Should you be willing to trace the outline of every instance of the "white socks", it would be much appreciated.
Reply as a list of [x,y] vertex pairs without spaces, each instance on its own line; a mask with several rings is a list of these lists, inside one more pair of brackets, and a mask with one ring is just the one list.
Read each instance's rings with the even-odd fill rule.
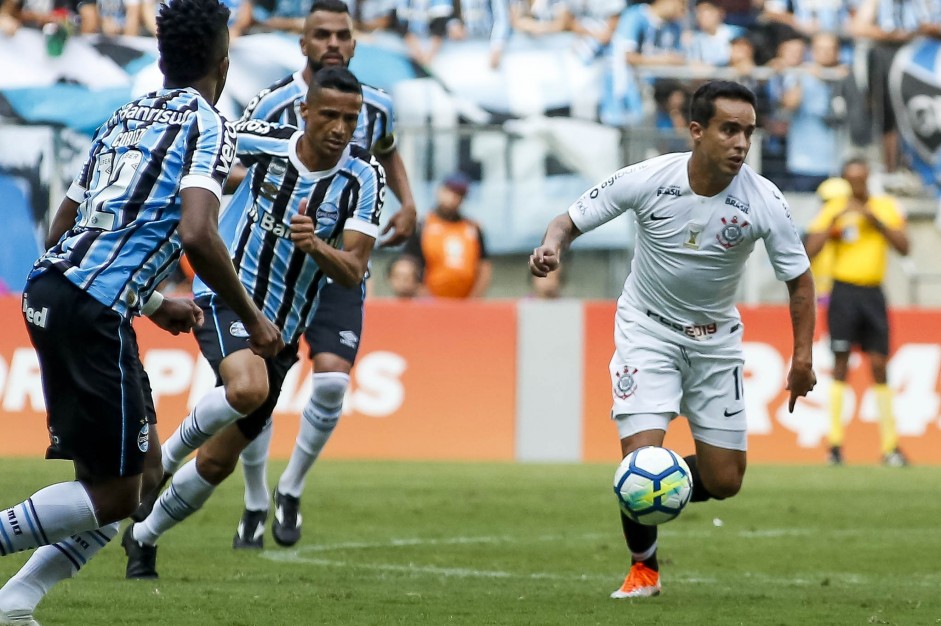
[[150,514],[143,522],[137,523],[133,526],[133,538],[141,544],[155,545],[158,538],[168,530],[200,509],[216,488],[198,474],[195,458],[174,474],[167,489],[163,491]]
[[349,375],[336,372],[327,372],[313,375],[313,384],[312,395],[304,409],[299,432],[288,466],[279,481],[278,492],[298,498],[302,495],[306,475],[316,460],[335,428],[342,411],[342,403],[350,380]]
[[215,388],[200,399],[192,411],[178,428],[162,446],[162,465],[165,473],[173,474],[184,459],[212,436],[244,415],[231,407],[226,399],[224,386]]
[[75,534],[55,544],[39,548],[26,563],[0,590],[0,611],[20,611],[32,613],[40,601],[56,583],[73,576],[118,533],[119,522],[115,522],[101,528]]
[[74,534],[96,529],[99,525],[96,518],[93,505],[83,485],[77,481],[53,484],[44,488],[25,501],[8,509],[0,511],[0,556],[51,544],[66,538]]
[[245,509],[253,511],[268,511],[270,494],[267,485],[267,461],[273,429],[270,423],[255,440],[251,442],[241,454],[245,484]]

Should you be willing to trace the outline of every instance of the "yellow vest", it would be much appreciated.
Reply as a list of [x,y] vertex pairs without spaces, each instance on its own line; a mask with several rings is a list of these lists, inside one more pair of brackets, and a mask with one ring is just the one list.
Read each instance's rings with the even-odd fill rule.
[[[835,198],[825,203],[820,212],[808,227],[808,232],[816,234],[830,231],[830,240],[828,245],[832,250],[831,274],[834,280],[861,286],[877,286],[882,283],[886,267],[889,244],[885,237],[859,212],[853,211],[840,215],[847,207],[848,198]],[[894,200],[889,196],[870,197],[867,204],[877,219],[890,229],[897,229],[904,226],[905,219]]]

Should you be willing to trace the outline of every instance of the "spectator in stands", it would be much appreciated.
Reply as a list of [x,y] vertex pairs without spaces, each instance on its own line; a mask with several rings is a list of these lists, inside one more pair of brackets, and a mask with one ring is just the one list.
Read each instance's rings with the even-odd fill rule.
[[835,173],[834,164],[842,160],[840,128],[845,119],[846,105],[841,96],[840,83],[848,74],[848,68],[839,63],[839,41],[836,35],[819,31],[812,39],[812,61],[803,67],[804,71],[788,73],[784,77],[784,91],[781,102],[784,111],[791,115],[787,135],[787,159],[788,189],[804,192],[813,192],[825,180]]
[[787,25],[804,35],[809,37],[819,32],[828,32],[840,34],[850,19],[850,2],[846,0],[765,0],[762,15],[763,19]]
[[472,40],[490,40],[489,68],[494,69],[499,67],[505,46],[510,34],[510,24],[508,0],[455,0],[455,18],[460,24],[460,37]]
[[488,257],[483,234],[479,226],[461,214],[460,209],[469,188],[469,178],[461,173],[455,173],[446,178],[438,190],[436,208],[426,218],[405,246],[405,253],[422,260],[425,288],[430,296],[445,298],[475,298],[484,296],[491,282],[492,267]]
[[454,0],[398,0],[392,18],[393,28],[403,39],[413,60],[422,65],[427,66],[431,64],[438,53],[444,39],[449,33],[449,23],[454,17]]
[[580,36],[576,49],[576,53],[583,61],[587,63],[603,55],[607,50],[617,27],[619,19],[625,7],[625,0],[563,0],[564,30],[574,33]]
[[722,9],[725,15],[724,19],[727,24],[746,28],[750,28],[755,24],[764,0],[716,0],[717,5]]
[[421,296],[424,290],[422,283],[422,263],[420,259],[408,254],[402,254],[393,259],[390,263],[387,270],[387,280],[394,297],[405,299],[415,298]]
[[[641,118],[641,88],[635,68],[644,66],[681,65],[687,63],[681,44],[682,27],[681,20],[685,10],[683,0],[654,0],[651,4],[638,4],[626,8],[621,15],[611,45],[612,62],[609,75],[605,76],[601,115],[602,121],[612,125],[640,122]],[[681,89],[674,81],[657,80],[651,81],[658,92],[658,101],[663,103],[669,100],[672,93]]]
[[742,29],[724,23],[724,12],[715,0],[701,0],[696,4],[695,13],[695,28],[689,35],[689,40],[686,46],[686,56],[689,62],[718,67],[727,66],[730,60],[731,52],[731,41],[738,35],[742,33]]
[[776,28],[763,30],[756,35],[763,37],[763,41],[777,41],[774,57],[768,60],[766,65],[776,70],[767,80],[765,84],[769,107],[766,115],[762,116],[761,124],[764,131],[762,139],[762,173],[780,187],[787,185],[787,159],[788,121],[792,112],[782,109],[782,101],[785,89],[784,82],[786,76],[795,71],[803,64],[806,50],[806,43],[801,35],[789,27],[779,24]]
[[887,189],[907,187],[910,176],[900,172],[900,149],[896,118],[892,108],[889,89],[889,70],[898,50],[917,36],[922,30],[936,28],[941,18],[936,6],[925,0],[863,0],[851,22],[850,31],[853,36],[869,39],[872,43],[869,53],[869,101],[873,118],[881,132],[884,170],[888,175],[882,180]]
[[392,24],[392,16],[395,6],[394,0],[347,0],[347,4],[357,32],[367,33],[390,28]]
[[[0,5],[0,31],[11,37],[21,27],[40,29],[46,28],[47,32],[62,29],[64,35],[63,42],[75,27],[79,20],[78,6],[75,0],[1,0]],[[51,52],[51,56],[59,56]],[[61,49],[57,52],[61,54]]]
[[303,32],[304,25],[306,18],[309,13],[312,0],[246,0],[251,3],[252,19],[252,31],[282,31],[299,34]]
[[534,36],[539,36],[561,32],[565,29],[565,23],[568,13],[565,6],[564,0],[516,0],[510,4],[510,20],[513,31]]
[[889,350],[889,326],[885,298],[881,288],[886,268],[888,250],[892,248],[904,256],[910,251],[904,216],[894,200],[888,196],[870,196],[868,184],[869,166],[864,159],[852,159],[844,165],[842,175],[851,187],[851,196],[839,196],[827,202],[809,227],[805,245],[809,258],[814,258],[829,240],[833,246],[832,287],[827,317],[834,359],[833,380],[830,390],[830,406],[831,422],[829,460],[831,464],[842,464],[843,424],[843,405],[850,352],[853,346],[860,347],[868,355],[875,385],[875,395],[879,414],[883,463],[892,466],[907,465],[907,460],[899,449],[892,404],[892,392],[887,383],[887,365]]

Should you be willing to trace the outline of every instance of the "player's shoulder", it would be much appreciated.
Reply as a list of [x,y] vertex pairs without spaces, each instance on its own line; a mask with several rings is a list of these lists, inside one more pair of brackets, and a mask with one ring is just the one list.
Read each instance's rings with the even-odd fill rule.
[[357,144],[351,143],[349,149],[343,168],[360,182],[364,182],[378,177],[378,169],[381,167],[373,154],[368,150]]
[[245,109],[246,113],[258,116],[272,109],[277,108],[300,97],[305,91],[294,73],[279,80],[258,92],[247,105]]
[[735,188],[728,194],[726,202],[737,206],[742,205],[751,210],[756,206],[761,214],[766,215],[770,212],[783,210],[790,219],[790,209],[785,195],[775,183],[760,174],[745,163],[737,176]]
[[686,177],[689,153],[666,153],[628,166],[618,171],[614,176],[619,179],[624,178],[628,181],[648,188],[654,189],[663,184],[664,180],[672,181],[677,178]]
[[379,88],[363,83],[362,88],[364,105],[381,109],[385,111],[391,111],[393,108],[393,100],[390,94]]

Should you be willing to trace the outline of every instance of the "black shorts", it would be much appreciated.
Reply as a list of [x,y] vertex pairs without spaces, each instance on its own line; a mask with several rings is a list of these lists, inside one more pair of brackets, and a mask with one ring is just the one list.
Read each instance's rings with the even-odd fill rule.
[[311,361],[316,354],[327,353],[336,355],[354,364],[358,352],[363,325],[364,313],[365,281],[354,288],[347,288],[332,282],[327,282],[320,291],[318,304],[311,322],[304,335],[309,347]]
[[[195,329],[195,335],[201,352],[210,364],[217,377],[216,383],[219,387],[222,383],[219,375],[219,366],[225,357],[240,350],[249,349],[248,335],[240,319],[232,309],[216,295],[196,297],[195,302],[203,310],[205,319],[203,326]],[[240,430],[248,439],[253,440],[262,432],[268,423],[279,398],[284,380],[291,367],[298,361],[296,344],[288,346],[273,358],[266,359],[269,387],[269,392],[265,401],[255,411],[236,422]]]
[[74,460],[96,476],[121,477],[141,474],[149,440],[150,424],[156,421],[149,381],[140,362],[136,335],[130,322],[77,287],[56,270],[48,270],[26,285],[23,304],[26,326],[40,362],[51,444],[46,453],[47,458]]
[[865,352],[871,352],[888,356],[889,348],[889,329],[885,297],[880,287],[868,287],[853,285],[835,280],[831,292],[827,316],[832,348],[833,352],[849,352],[852,346],[857,345]]

